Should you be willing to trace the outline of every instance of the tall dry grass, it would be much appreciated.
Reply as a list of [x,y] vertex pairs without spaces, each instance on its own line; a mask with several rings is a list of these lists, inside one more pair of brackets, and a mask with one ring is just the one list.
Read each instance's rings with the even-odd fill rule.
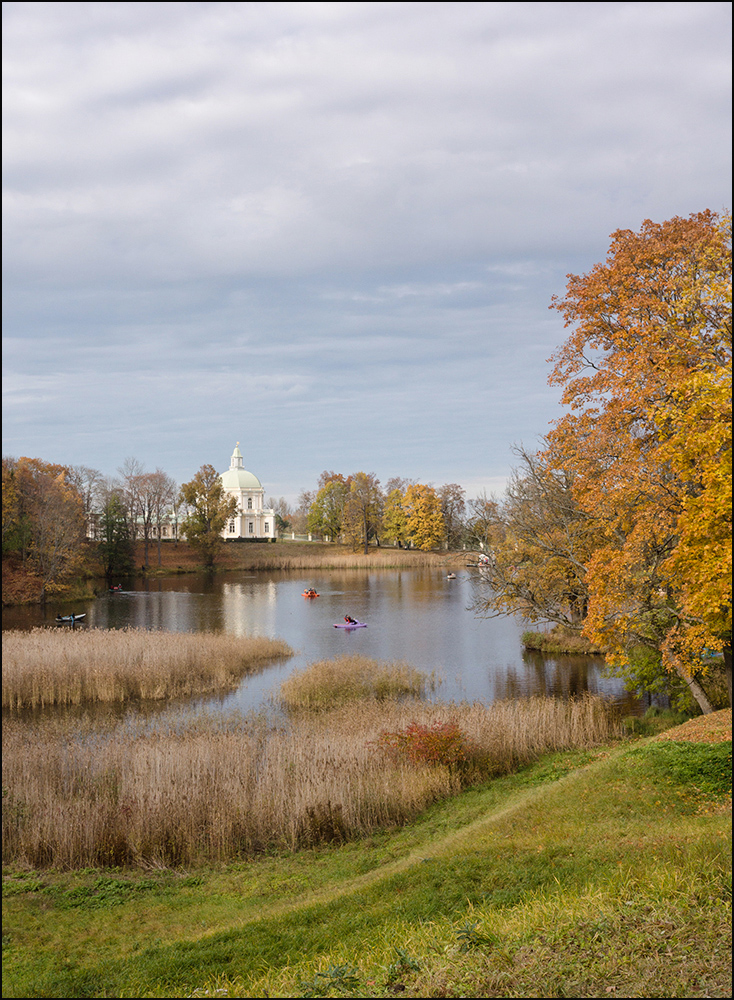
[[[228,552],[226,547],[219,561],[221,565],[230,568],[237,567],[263,571],[292,570],[347,569],[444,568],[448,565],[461,565],[466,557],[463,553],[427,552],[389,547],[372,547],[366,556],[363,551],[353,551],[348,547],[339,545],[314,547],[310,548],[285,542],[244,552]],[[241,545],[237,549],[247,548]]]
[[[466,560],[467,552],[425,552],[388,546],[371,546],[367,555],[343,544],[281,540],[277,544],[228,542],[217,557],[217,568],[223,570],[288,571],[330,569],[375,569],[443,567],[462,565]],[[174,545],[168,542],[162,546],[160,570],[157,564],[157,553],[151,557],[150,572],[187,572],[201,569],[201,555],[184,541]],[[142,565],[144,558],[143,543],[138,543],[135,565]]]
[[[138,731],[122,727],[96,739],[72,737],[59,726],[33,726],[11,719],[3,730],[3,859],[32,866],[185,865],[251,855],[271,847],[287,849],[356,837],[379,827],[406,822],[432,802],[455,793],[469,781],[507,772],[547,751],[597,745],[617,735],[616,725],[603,701],[590,696],[567,702],[545,699],[484,705],[432,705],[417,701],[370,701],[348,704],[328,713],[298,714],[289,723],[277,725],[259,717],[243,719],[233,726],[197,723],[185,731]],[[455,721],[475,748],[475,766],[472,772],[441,765],[415,765],[379,751],[380,733],[415,723],[429,725]]]
[[281,685],[277,699],[281,706],[290,711],[325,711],[348,702],[373,698],[380,701],[390,698],[423,695],[427,688],[435,687],[435,678],[420,671],[405,662],[377,662],[364,656],[352,655],[314,662],[302,670],[294,671]]
[[160,699],[192,695],[227,689],[243,677],[293,653],[286,643],[262,637],[239,637],[221,634],[156,632],[139,629],[109,630],[54,630],[38,628],[29,632],[9,631],[2,634],[2,708],[13,710],[60,705],[80,705],[97,702],[121,702],[131,699]]

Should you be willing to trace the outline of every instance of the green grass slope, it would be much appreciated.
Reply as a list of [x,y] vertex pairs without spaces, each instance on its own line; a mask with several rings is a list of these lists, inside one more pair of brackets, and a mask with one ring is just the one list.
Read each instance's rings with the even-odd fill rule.
[[304,997],[308,996],[509,997],[727,997],[731,995],[731,742],[683,744],[650,739],[594,752],[561,754],[432,808],[414,824],[363,841],[196,872],[5,872],[4,879],[3,997]]

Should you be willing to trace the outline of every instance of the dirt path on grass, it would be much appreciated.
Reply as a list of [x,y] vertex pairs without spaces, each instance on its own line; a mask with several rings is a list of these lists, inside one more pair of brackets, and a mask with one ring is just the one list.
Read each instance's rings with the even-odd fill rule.
[[[475,843],[479,832],[503,823],[513,812],[521,810],[532,800],[553,792],[554,785],[531,788],[515,794],[499,809],[479,817],[469,824],[442,837],[431,840],[409,851],[406,855],[382,865],[351,880],[347,888],[342,883],[327,886],[294,900],[283,900],[264,909],[255,917],[247,917],[241,925],[264,919],[269,919],[308,906],[328,903],[336,898],[366,889],[375,883],[426,861],[433,860],[461,849],[463,842]],[[653,738],[690,742],[721,742],[732,739],[732,709],[729,708],[690,720]],[[592,765],[577,768],[558,782],[580,780],[584,772]],[[626,747],[623,743],[618,749],[622,753]],[[607,757],[610,753],[602,752],[599,757]]]

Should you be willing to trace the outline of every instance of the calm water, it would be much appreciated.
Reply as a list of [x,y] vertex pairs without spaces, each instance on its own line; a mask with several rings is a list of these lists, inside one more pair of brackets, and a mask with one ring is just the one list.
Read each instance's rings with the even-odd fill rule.
[[[287,674],[316,660],[354,652],[381,660],[404,660],[425,671],[435,671],[442,681],[432,697],[442,700],[490,701],[539,694],[566,696],[591,690],[623,703],[627,712],[639,710],[638,702],[626,694],[620,681],[604,677],[600,657],[548,657],[523,652],[519,637],[527,624],[514,618],[479,619],[468,609],[482,583],[477,573],[459,572],[453,581],[439,570],[319,572],[307,577],[299,573],[229,574],[217,577],[179,576],[132,585],[132,589],[63,608],[63,614],[86,612],[85,627],[120,628],[128,626],[186,632],[207,631],[262,635],[284,639],[296,652],[291,660],[244,680],[236,692],[211,704],[245,710],[260,707]],[[61,607],[51,606],[42,611],[38,608],[12,608],[3,610],[3,629],[49,625]],[[369,627],[352,631],[332,628],[347,612]],[[301,592],[312,586],[322,595],[317,599],[304,599]]]

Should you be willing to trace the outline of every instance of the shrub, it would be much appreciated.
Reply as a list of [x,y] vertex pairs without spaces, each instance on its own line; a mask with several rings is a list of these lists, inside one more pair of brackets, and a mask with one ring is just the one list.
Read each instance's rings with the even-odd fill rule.
[[468,739],[455,721],[437,721],[430,724],[412,722],[402,730],[394,732],[383,731],[375,743],[378,748],[385,751],[398,762],[408,762],[414,765],[434,764],[455,768],[468,763],[472,755],[472,747]]

